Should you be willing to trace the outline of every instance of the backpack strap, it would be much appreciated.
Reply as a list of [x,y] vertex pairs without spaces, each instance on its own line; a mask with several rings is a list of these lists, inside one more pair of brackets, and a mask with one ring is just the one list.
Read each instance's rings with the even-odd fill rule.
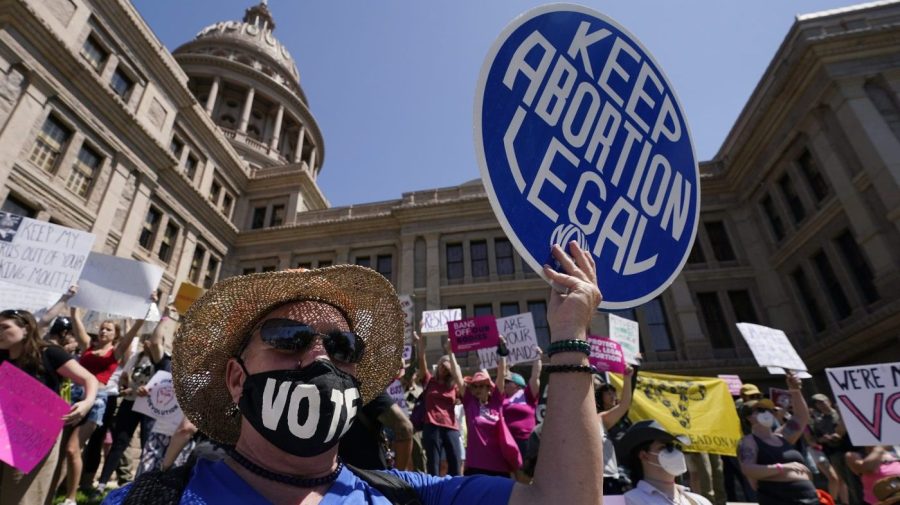
[[367,470],[348,465],[345,462],[345,466],[351,470],[356,476],[380,492],[394,505],[424,505],[415,489],[402,479],[390,473],[381,471]]
[[194,465],[190,463],[164,471],[156,470],[143,474],[135,480],[129,489],[127,494],[122,505],[178,505],[191,477]]

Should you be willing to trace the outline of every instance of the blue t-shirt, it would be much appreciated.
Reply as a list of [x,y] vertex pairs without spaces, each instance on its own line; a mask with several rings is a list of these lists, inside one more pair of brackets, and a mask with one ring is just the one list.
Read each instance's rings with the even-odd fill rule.
[[[402,479],[415,489],[424,505],[507,504],[515,481],[507,478],[486,476],[454,477],[437,477],[421,473],[393,471],[388,472]],[[223,461],[212,461],[200,459],[193,471],[189,483],[182,496],[180,505],[261,505],[270,503],[239,476]],[[321,501],[320,505],[390,505],[389,501],[377,490],[344,467]],[[103,505],[122,505],[131,485],[112,491],[104,500]]]

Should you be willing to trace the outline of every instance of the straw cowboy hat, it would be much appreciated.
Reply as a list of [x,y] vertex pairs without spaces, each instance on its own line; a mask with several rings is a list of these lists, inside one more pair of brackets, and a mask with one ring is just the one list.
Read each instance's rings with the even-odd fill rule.
[[363,405],[385,389],[397,370],[403,347],[404,315],[394,288],[387,279],[373,270],[355,265],[340,265],[312,270],[289,270],[232,277],[218,282],[191,306],[176,334],[173,351],[173,379],[179,404],[188,418],[199,430],[220,443],[235,444],[239,434],[241,416],[226,387],[225,371],[228,360],[237,356],[257,323],[277,306],[294,301],[315,301],[335,307],[347,320],[350,330],[358,334],[366,344],[366,353],[357,367]]

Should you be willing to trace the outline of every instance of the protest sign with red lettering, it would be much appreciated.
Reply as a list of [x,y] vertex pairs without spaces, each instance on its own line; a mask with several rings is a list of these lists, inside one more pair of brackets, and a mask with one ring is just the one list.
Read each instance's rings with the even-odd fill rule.
[[591,346],[591,354],[588,361],[600,372],[607,372],[623,374],[625,370],[625,359],[622,347],[618,342],[605,337],[596,336],[590,335],[587,340]]
[[900,445],[900,361],[896,363],[865,365],[825,369],[829,382],[851,441],[853,446]]
[[448,321],[448,327],[452,350],[455,353],[470,351],[492,347],[496,347],[499,342],[499,333],[497,328],[496,319],[491,315],[485,315],[457,321]]
[[53,391],[37,380],[10,363],[5,361],[0,367],[0,459],[24,473],[30,472],[48,453],[54,445],[63,427],[62,417],[70,410],[70,406]]
[[721,374],[717,377],[721,379],[727,384],[729,391],[732,396],[740,396],[740,389],[743,384],[739,376],[735,375],[725,375]]

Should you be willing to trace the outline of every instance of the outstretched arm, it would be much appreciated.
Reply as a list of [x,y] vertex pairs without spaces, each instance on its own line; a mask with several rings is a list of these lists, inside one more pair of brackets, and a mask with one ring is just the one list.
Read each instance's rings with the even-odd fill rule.
[[56,317],[66,312],[68,301],[78,292],[78,285],[72,285],[58,300],[42,315],[38,321],[38,328],[41,333],[45,333],[52,322]]
[[415,330],[413,333],[413,341],[416,348],[417,360],[419,370],[419,374],[424,387],[427,380],[425,375],[429,373],[425,349],[425,340]]
[[451,372],[455,383],[461,392],[464,391],[465,385],[461,371],[456,359],[452,351],[451,345],[448,339],[444,346],[445,353],[449,357],[449,361],[451,365]]
[[633,389],[631,386],[634,376],[633,370],[631,366],[627,366],[625,372],[623,379],[622,395],[619,404],[608,410],[601,412],[599,415],[604,425],[604,429],[610,430],[629,410],[633,395]]
[[73,306],[70,310],[70,316],[73,327],[73,335],[77,341],[79,349],[84,350],[89,348],[90,344],[90,338],[86,331],[85,327],[81,318],[81,310]]
[[786,380],[791,396],[791,400],[793,408],[793,415],[789,421],[783,427],[781,434],[789,443],[794,444],[801,438],[809,420],[809,411],[801,391],[801,381],[799,377],[790,371],[787,371]]
[[[541,447],[536,466],[534,479],[531,485],[515,484],[509,503],[516,505],[557,503],[602,504],[602,441],[597,423],[591,373],[553,373],[549,380],[547,412],[543,426]],[[553,256],[561,265],[566,273],[558,273],[545,265],[544,274],[554,288],[551,292],[548,314],[552,340],[586,339],[585,330],[602,298],[596,280],[596,268],[589,252],[581,250],[574,241],[568,244],[571,257],[555,244],[552,249]],[[588,365],[587,356],[577,352],[561,352],[551,357],[551,365]]]
[[535,346],[535,351],[537,354],[537,358],[532,365],[531,376],[529,380],[529,387],[534,397],[538,397],[540,393],[540,377],[542,370],[542,356],[543,352],[539,346]]

